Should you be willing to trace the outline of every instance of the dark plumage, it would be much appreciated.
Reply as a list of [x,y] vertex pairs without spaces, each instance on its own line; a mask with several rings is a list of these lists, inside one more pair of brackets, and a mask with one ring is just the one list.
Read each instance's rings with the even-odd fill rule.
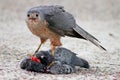
[[[75,53],[65,48],[57,48],[55,52],[54,59],[56,61],[61,61],[59,62],[64,63],[74,67],[74,66],[78,66],[86,68],[89,68],[89,65],[87,61],[81,58],[77,57]],[[51,63],[53,58],[52,57],[51,50],[47,51],[41,51],[36,54],[36,57],[40,56],[39,57],[39,58],[42,57],[41,60],[42,62],[42,58],[47,61],[49,61],[48,65]]]
[[[42,72],[46,72],[46,71],[53,74],[67,74],[71,73],[76,72],[76,70],[75,66],[83,67],[84,68],[88,68],[90,67],[88,62],[87,61],[76,56],[76,54],[67,49],[63,48],[57,48],[55,52],[55,55],[53,59],[53,56],[51,54],[51,50],[47,51],[41,51],[37,53],[36,54],[35,56],[39,59],[40,59],[41,62],[39,63],[36,62],[31,60],[30,58],[25,59],[21,62],[20,67],[23,69],[25,69],[29,71]],[[54,65],[48,68],[49,64],[53,61],[54,61]]]
[[45,72],[46,68],[46,66],[45,65],[31,60],[31,58],[26,58],[23,60],[22,61],[20,64],[21,69],[24,69],[28,71],[41,72]]

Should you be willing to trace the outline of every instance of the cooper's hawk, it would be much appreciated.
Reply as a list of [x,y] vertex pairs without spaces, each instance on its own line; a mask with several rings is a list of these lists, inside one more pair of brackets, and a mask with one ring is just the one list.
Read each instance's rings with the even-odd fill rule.
[[51,44],[52,48],[52,55],[54,56],[55,47],[57,46],[61,46],[60,38],[66,36],[74,37],[84,39],[89,41],[96,45],[98,47],[104,50],[107,50],[100,45],[98,40],[93,36],[77,25],[75,20],[73,16],[69,13],[65,11],[63,7],[61,6],[55,5],[57,6],[40,6],[31,8],[27,13],[27,18],[26,22],[28,26],[28,27],[32,33],[40,38],[41,43],[35,52],[38,52],[39,49],[44,42],[46,42],[47,39],[50,39]]

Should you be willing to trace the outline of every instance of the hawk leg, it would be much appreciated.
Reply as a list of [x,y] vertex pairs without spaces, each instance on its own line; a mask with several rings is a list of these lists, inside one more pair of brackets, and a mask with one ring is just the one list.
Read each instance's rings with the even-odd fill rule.
[[[54,58],[56,46],[61,46],[60,37],[57,37],[59,38],[53,39],[51,41],[51,47],[52,49],[51,54]],[[53,61],[48,65],[47,69],[54,65],[54,61]]]
[[60,41],[60,37],[58,36],[55,38],[50,40],[51,42],[52,54],[53,58],[54,57],[54,53],[55,53],[56,46],[61,46],[62,45]]
[[38,52],[42,45],[43,44],[45,43],[47,39],[40,38],[41,42],[37,49],[36,50],[34,54],[34,55]]
[[54,54],[55,52],[56,46],[51,45],[52,49],[52,55],[54,58]]

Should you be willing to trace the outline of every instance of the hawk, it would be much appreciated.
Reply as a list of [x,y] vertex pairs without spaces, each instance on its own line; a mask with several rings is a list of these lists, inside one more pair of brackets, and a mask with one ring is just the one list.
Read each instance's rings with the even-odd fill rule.
[[57,5],[53,6],[54,5],[50,6],[42,6],[34,7],[28,10],[27,15],[27,17],[26,22],[29,29],[33,34],[39,37],[41,42],[36,51],[35,52],[35,53],[38,52],[38,51],[43,43],[45,43],[47,39],[50,39],[52,50],[52,54],[54,57],[54,53],[56,46],[60,46],[62,45],[60,41],[60,38],[66,36],[68,36],[82,39],[87,40],[91,42],[97,46],[98,47],[104,50],[106,50],[105,48],[100,45],[98,39],[97,39],[93,36],[87,32],[78,25],[77,24],[73,16],[74,15],[72,15],[66,11],[64,9],[62,6]]

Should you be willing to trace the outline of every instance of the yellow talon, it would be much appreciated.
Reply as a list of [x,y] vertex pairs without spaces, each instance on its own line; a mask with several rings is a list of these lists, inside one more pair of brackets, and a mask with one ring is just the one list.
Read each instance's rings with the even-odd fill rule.
[[54,58],[54,52],[56,51],[52,50],[52,55]]
[[31,57],[35,54],[30,53],[28,53],[27,56]]
[[52,66],[54,65],[54,61],[53,61],[47,66],[47,70],[48,69]]

